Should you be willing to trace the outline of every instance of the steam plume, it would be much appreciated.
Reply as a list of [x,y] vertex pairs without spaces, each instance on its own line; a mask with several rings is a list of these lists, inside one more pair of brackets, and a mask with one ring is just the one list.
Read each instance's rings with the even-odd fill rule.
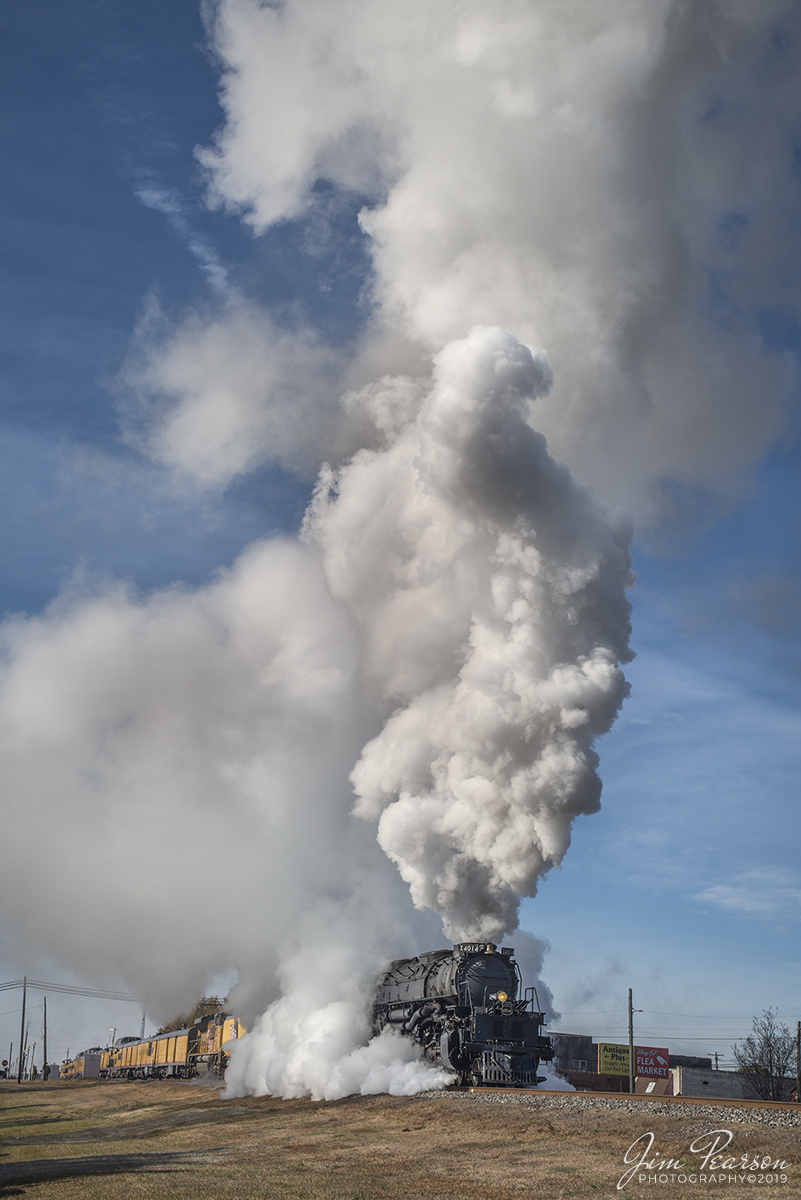
[[378,343],[368,353],[371,366],[404,335],[407,359],[433,352],[478,324],[506,326],[527,344],[545,347],[554,370],[555,388],[538,406],[537,425],[554,452],[611,504],[622,504],[641,521],[707,519],[732,501],[784,425],[793,364],[762,335],[765,313],[798,314],[794,265],[799,261],[799,180],[792,149],[797,137],[800,14],[794,0],[713,0],[699,5],[676,0],[440,0],[435,13],[421,0],[388,6],[381,0],[299,0],[272,6],[249,0],[220,0],[208,8],[209,28],[224,65],[221,96],[227,119],[213,146],[201,152],[215,202],[243,215],[256,231],[309,210],[320,177],[368,197],[359,220],[372,241]]
[[307,525],[322,550],[331,594],[345,601],[363,629],[366,674],[385,704],[397,705],[378,736],[367,744],[352,774],[359,816],[380,817],[378,840],[410,886],[415,904],[441,913],[450,938],[495,938],[515,927],[520,895],[534,895],[540,875],[565,855],[574,816],[597,810],[600,792],[592,741],[610,727],[627,689],[618,663],[629,659],[627,586],[632,583],[626,530],[613,528],[595,501],[548,452],[544,440],[526,422],[526,404],[551,389],[548,364],[503,330],[478,328],[464,341],[449,344],[435,359],[433,384],[418,413],[383,451],[362,451],[334,477],[326,471]]

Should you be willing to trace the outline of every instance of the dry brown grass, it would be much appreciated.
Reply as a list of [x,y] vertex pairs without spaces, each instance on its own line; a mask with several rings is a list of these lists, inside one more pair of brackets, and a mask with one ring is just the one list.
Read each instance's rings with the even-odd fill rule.
[[[686,1200],[709,1196],[709,1184],[632,1185],[618,1192],[625,1150],[647,1129],[657,1133],[657,1146],[667,1156],[688,1160],[688,1146],[702,1129],[716,1127],[709,1119],[609,1111],[555,1111],[532,1104],[496,1104],[459,1094],[432,1098],[354,1097],[329,1103],[254,1097],[222,1102],[216,1089],[169,1082],[139,1083],[83,1082],[48,1084],[0,1084],[0,1197],[29,1195],[47,1200],[80,1200],[165,1197],[192,1200],[386,1200],[393,1197],[433,1200],[550,1200],[561,1197],[647,1197]],[[769,1188],[786,1198],[801,1196],[801,1129],[736,1124],[733,1150],[789,1160],[788,1183]],[[731,1200],[763,1194],[766,1187],[728,1182],[712,1189]],[[724,1109],[718,1126],[726,1126]]]

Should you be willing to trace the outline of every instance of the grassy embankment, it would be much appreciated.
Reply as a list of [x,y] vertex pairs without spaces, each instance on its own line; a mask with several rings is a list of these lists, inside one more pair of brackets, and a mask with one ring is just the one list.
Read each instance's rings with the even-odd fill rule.
[[[686,1200],[709,1196],[708,1184],[631,1185],[617,1192],[625,1151],[646,1129],[655,1131],[660,1152],[688,1162],[688,1145],[703,1130],[716,1127],[709,1119],[609,1112],[558,1112],[525,1104],[493,1104],[463,1096],[428,1098],[356,1097],[329,1103],[254,1097],[222,1102],[215,1088],[175,1083],[84,1082],[49,1084],[0,1083],[0,1197],[25,1196],[47,1200],[129,1200],[134,1197],[198,1200],[304,1200],[417,1200],[554,1200],[559,1197],[658,1197]],[[784,1197],[801,1196],[801,1129],[737,1124],[732,1150],[783,1158],[791,1163],[788,1184],[775,1188]],[[717,1189],[730,1200],[754,1196],[754,1185],[728,1183]]]

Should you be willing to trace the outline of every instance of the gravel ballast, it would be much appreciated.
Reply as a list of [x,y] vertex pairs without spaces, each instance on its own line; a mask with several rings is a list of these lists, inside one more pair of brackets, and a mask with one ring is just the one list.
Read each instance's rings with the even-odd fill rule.
[[753,1105],[709,1104],[700,1099],[696,1101],[689,1097],[665,1102],[657,1100],[637,1101],[625,1096],[613,1096],[572,1092],[556,1093],[445,1090],[423,1093],[426,1099],[440,1098],[452,1101],[473,1101],[484,1104],[509,1105],[522,1105],[538,1111],[572,1113],[596,1110],[617,1111],[629,1114],[654,1114],[662,1116],[710,1120],[722,1124],[734,1123],[757,1124],[770,1127],[801,1126],[801,1110]]

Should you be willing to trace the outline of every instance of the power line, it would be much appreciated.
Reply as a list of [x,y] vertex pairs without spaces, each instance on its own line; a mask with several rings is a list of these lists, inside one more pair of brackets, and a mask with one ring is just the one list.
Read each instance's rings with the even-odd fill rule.
[[[638,1032],[640,1034],[647,1034],[651,1036],[672,1036],[680,1039],[685,1037],[689,1040],[705,1040],[712,1037],[737,1037],[741,1035],[717,1029],[703,1030],[687,1030],[686,1035],[680,1030],[653,1029],[646,1026],[640,1026]],[[606,1032],[625,1029],[622,1024],[606,1028]],[[593,1036],[602,1036],[598,1031],[593,1031]]]
[[605,1015],[621,1011],[620,1007],[609,1010],[601,1010],[591,1011],[573,1012],[561,1013],[562,1016],[572,1017],[585,1016]]
[[713,1015],[703,1014],[695,1014],[683,1012],[665,1012],[658,1010],[641,1010],[645,1013],[652,1015],[657,1015],[709,1020],[738,1020],[749,1021],[753,1019],[751,1015],[745,1015],[738,1017],[730,1013]]
[[[715,1042],[720,1042],[731,1043],[733,1039],[727,1036],[712,1035],[708,1037],[683,1037],[679,1035],[672,1035],[677,1042],[698,1042],[702,1043]],[[610,1033],[596,1033],[591,1036],[595,1039],[620,1038],[625,1037],[625,1031],[618,1031]],[[643,1030],[638,1032],[637,1037],[644,1035],[651,1037],[658,1037],[663,1035],[658,1031]],[[560,1031],[555,1031],[557,1037]]]
[[[58,984],[27,979],[27,987],[39,990],[99,999],[120,1001],[141,1004],[139,997],[128,993],[78,987],[70,985]],[[1,991],[23,986],[23,979],[0,984]]]
[[[696,1014],[684,1012],[666,1012],[659,1010],[638,1010],[646,1014],[694,1019],[725,1021],[752,1021],[752,1014],[739,1016],[730,1013],[724,1014]],[[604,1015],[615,1013],[624,1012],[624,1008],[619,1007],[609,1010],[600,1010],[569,1012],[563,1012],[560,1017],[578,1017]]]

